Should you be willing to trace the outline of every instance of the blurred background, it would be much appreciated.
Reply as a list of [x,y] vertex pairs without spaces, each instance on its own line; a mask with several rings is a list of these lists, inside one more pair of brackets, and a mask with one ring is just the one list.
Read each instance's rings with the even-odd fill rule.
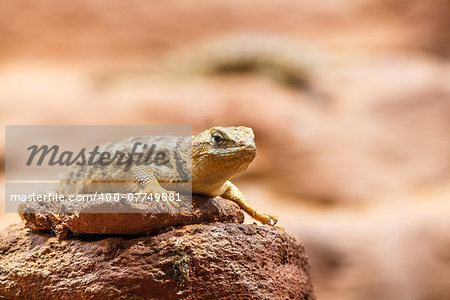
[[[216,125],[247,125],[255,130],[258,155],[247,171],[234,180],[255,206],[280,218],[279,225],[303,241],[311,261],[313,281],[318,299],[450,299],[450,18],[450,3],[443,0],[418,1],[410,0],[319,0],[308,3],[283,0],[215,1],[174,0],[153,2],[139,0],[121,1],[114,0],[34,1],[0,1],[0,119],[3,124],[127,124],[192,124],[195,133]],[[19,220],[18,216],[4,213],[4,194],[1,190],[0,230]],[[0,151],[4,171],[4,147],[2,143]]]

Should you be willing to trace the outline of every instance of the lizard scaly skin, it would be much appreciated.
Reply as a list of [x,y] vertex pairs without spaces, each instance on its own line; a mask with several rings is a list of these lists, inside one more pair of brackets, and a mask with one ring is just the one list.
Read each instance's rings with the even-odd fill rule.
[[275,225],[278,217],[260,213],[248,202],[240,190],[230,181],[231,177],[245,170],[256,156],[256,147],[254,141],[254,134],[251,128],[240,126],[238,127],[214,127],[189,138],[185,137],[132,137],[116,142],[107,143],[100,146],[99,151],[119,151],[130,152],[133,145],[137,142],[148,145],[157,145],[159,150],[166,154],[168,163],[162,166],[150,165],[133,166],[128,172],[122,167],[115,164],[104,166],[74,166],[62,181],[58,189],[58,193],[67,194],[103,192],[117,192],[126,193],[133,192],[156,193],[172,193],[173,182],[180,179],[190,179],[192,184],[192,193],[210,196],[220,196],[236,202],[246,213],[264,224]]

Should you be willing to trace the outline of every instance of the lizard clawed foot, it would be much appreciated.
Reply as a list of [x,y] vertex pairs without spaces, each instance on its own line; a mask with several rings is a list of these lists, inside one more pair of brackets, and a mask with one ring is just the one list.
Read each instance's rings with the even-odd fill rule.
[[267,214],[264,214],[258,213],[255,211],[252,217],[264,224],[271,225],[269,226],[274,226],[278,221],[278,217]]
[[160,200],[161,203],[161,201],[165,204],[168,209],[167,213],[180,213],[180,208],[181,210],[180,204],[181,203],[176,201],[177,197],[177,192],[173,191],[168,191],[166,192],[168,199],[166,200]]
[[176,191],[168,191],[162,188],[151,186],[147,188],[144,188],[143,192],[147,194],[147,201],[152,203],[152,212],[159,213],[178,213],[180,210],[180,202],[177,202],[178,196]]

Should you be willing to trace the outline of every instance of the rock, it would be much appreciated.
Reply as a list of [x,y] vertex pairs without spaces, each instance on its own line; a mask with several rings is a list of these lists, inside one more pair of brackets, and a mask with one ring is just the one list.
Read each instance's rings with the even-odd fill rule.
[[20,224],[12,226],[0,234],[0,298],[15,299],[19,298],[38,299],[44,297],[50,299],[72,299],[103,298],[126,299],[130,298],[169,299],[315,299],[311,282],[308,259],[301,242],[285,232],[274,227],[245,224],[230,224],[214,223],[190,225],[168,231],[155,236],[145,236],[136,238],[120,237],[85,236],[69,240],[61,240],[48,233],[34,232]]
[[69,233],[74,235],[87,234],[101,234],[146,235],[156,232],[164,228],[171,226],[180,226],[190,224],[221,222],[242,223],[244,219],[243,213],[239,206],[233,202],[219,197],[214,198],[210,198],[194,196],[192,200],[192,213],[146,213],[145,208],[133,207],[127,207],[127,211],[133,210],[137,213],[83,213],[83,211],[92,211],[85,208],[79,213],[70,214],[62,213],[53,214],[49,213],[25,213],[26,227],[35,230],[52,230],[60,237],[67,237]]

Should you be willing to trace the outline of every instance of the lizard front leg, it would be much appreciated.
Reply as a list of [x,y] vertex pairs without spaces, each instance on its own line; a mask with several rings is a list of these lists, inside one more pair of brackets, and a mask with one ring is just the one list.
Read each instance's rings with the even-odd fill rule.
[[152,170],[150,166],[135,166],[132,170],[134,179],[140,187],[144,193],[170,193],[160,185]]
[[[141,187],[143,193],[150,194],[154,194],[152,195],[158,194],[162,195],[164,194],[168,195],[173,194],[173,199],[175,199],[176,192],[169,191],[162,187],[155,176],[150,166],[136,166],[132,169],[134,181]],[[172,200],[163,202],[166,203],[170,213],[175,209],[177,209]],[[167,211],[162,211],[165,212]]]
[[225,198],[229,199],[237,203],[244,211],[255,219],[261,222],[261,223],[270,225],[274,226],[278,221],[278,217],[266,214],[259,213],[246,199],[242,192],[232,183],[229,181],[225,182],[226,190],[221,196]]

